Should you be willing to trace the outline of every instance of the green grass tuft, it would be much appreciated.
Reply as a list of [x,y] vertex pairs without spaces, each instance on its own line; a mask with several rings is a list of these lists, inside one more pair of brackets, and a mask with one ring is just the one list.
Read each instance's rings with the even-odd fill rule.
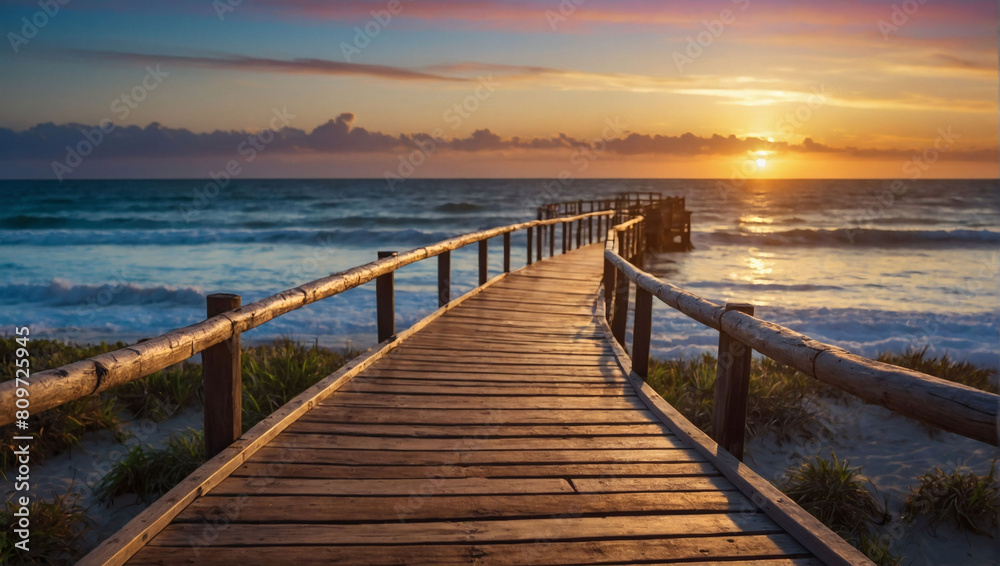
[[831,460],[818,456],[809,459],[794,467],[787,470],[782,490],[802,507],[844,538],[858,538],[862,534],[869,534],[868,525],[872,522],[884,523],[888,518],[885,506],[880,504],[868,487],[872,483],[860,474],[860,468],[852,468],[847,460],[838,460],[835,454],[831,454]]
[[150,375],[145,378],[125,384],[110,391],[121,406],[132,413],[134,418],[149,418],[159,421],[172,417],[183,407],[191,405],[201,405],[203,401],[203,394],[201,365],[186,361]]
[[[781,441],[808,435],[822,414],[816,403],[818,395],[830,388],[797,371],[768,358],[752,360],[748,398],[746,439],[773,434]],[[712,415],[714,403],[714,391],[717,363],[713,355],[706,353],[696,358],[668,361],[651,360],[649,373],[646,382],[668,402],[706,433],[712,434]]]
[[946,354],[939,357],[927,355],[928,346],[918,349],[910,345],[904,353],[883,352],[877,357],[878,361],[891,364],[918,371],[950,381],[993,393],[999,393],[996,371],[976,366],[967,361],[960,362],[953,360]]
[[939,468],[920,477],[918,486],[912,489],[904,505],[904,520],[912,523],[917,517],[924,516],[929,517],[931,526],[935,528],[943,522],[948,521],[960,529],[980,534],[988,535],[990,530],[998,525],[1000,514],[1000,487],[997,476],[997,464],[995,461],[985,475],[979,475],[971,470],[959,467],[948,474]]
[[[29,416],[27,434],[36,437],[32,444],[32,463],[40,464],[48,457],[58,454],[78,444],[83,434],[89,431],[115,428],[119,423],[114,401],[105,397],[89,396],[40,413],[33,413]],[[31,374],[58,367],[125,346],[121,343],[86,346],[73,345],[45,339],[31,339],[28,344]],[[0,365],[5,376],[14,376],[16,367],[16,351],[20,346],[16,341],[17,337],[0,337]],[[7,470],[14,463],[11,454],[14,444],[13,435],[25,434],[12,427],[4,427],[0,441],[2,448],[0,455],[0,472]]]
[[53,499],[48,501],[37,499],[32,500],[29,505],[30,519],[30,535],[27,554],[13,545],[21,539],[13,533],[13,526],[18,518],[13,515],[19,507],[10,501],[6,502],[0,512],[0,522],[4,527],[0,539],[0,564],[73,564],[83,553],[78,549],[90,522],[80,504],[77,495],[56,495]]
[[244,432],[288,402],[300,393],[335,371],[357,354],[353,352],[338,352],[322,348],[315,344],[309,347],[285,338],[269,344],[244,349],[242,357],[243,395],[242,402],[243,413],[242,418]]
[[134,494],[142,501],[148,504],[155,500],[197,469],[205,460],[203,432],[189,429],[186,433],[172,434],[167,445],[164,449],[155,449],[147,445],[139,445],[132,449],[122,461],[117,463],[102,480],[95,490],[95,494],[102,503],[111,504],[115,498],[127,494]]

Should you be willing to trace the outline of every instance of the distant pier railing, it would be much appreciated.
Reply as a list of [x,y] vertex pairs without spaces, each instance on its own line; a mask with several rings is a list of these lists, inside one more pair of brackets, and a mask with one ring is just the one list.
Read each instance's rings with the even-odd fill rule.
[[438,284],[439,306],[445,306],[451,301],[450,252],[472,244],[478,244],[479,286],[488,282],[488,239],[503,237],[503,275],[511,270],[511,234],[525,229],[527,242],[526,264],[543,260],[542,234],[549,235],[549,257],[555,255],[555,227],[561,225],[563,253],[608,233],[600,228],[603,220],[608,226],[615,211],[595,211],[588,213],[526,222],[470,233],[402,253],[379,252],[379,260],[304,284],[241,307],[239,296],[227,294],[209,295],[206,320],[124,348],[56,368],[34,373],[24,386],[13,380],[0,383],[0,426],[14,422],[20,389],[30,396],[32,412],[36,413],[140,379],[201,353],[205,388],[205,434],[207,456],[212,457],[241,435],[240,408],[241,388],[239,339],[241,334],[281,315],[372,281],[376,281],[377,309],[377,331],[379,343],[392,341],[395,337],[394,306],[394,272],[404,266],[432,257],[438,257]]
[[625,326],[629,308],[630,284],[636,285],[631,358],[634,372],[642,378],[647,378],[650,343],[653,297],[695,320],[720,332],[712,427],[715,440],[736,457],[742,459],[751,355],[753,350],[870,403],[948,431],[996,446],[998,442],[1000,396],[922,373],[858,356],[838,347],[820,342],[785,327],[755,318],[752,304],[716,304],[659,279],[634,265],[641,252],[643,218],[638,217],[612,227],[606,239],[604,280],[605,310],[614,338],[625,348]]
[[616,224],[640,216],[644,217],[644,247],[650,251],[659,252],[689,251],[693,249],[691,238],[691,212],[686,209],[684,197],[670,197],[654,192],[623,192],[608,198],[568,201],[545,204],[537,208],[537,216],[539,220],[574,214],[581,214],[598,210],[613,210],[618,212],[611,222]]

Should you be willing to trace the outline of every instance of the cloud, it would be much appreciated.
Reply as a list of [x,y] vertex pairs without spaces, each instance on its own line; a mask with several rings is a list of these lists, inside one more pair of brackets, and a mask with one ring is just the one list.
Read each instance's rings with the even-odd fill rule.
[[[448,139],[434,138],[429,133],[387,134],[355,126],[356,116],[346,111],[309,131],[288,127],[271,132],[231,130],[196,133],[184,128],[169,128],[155,122],[143,127],[136,126],[116,127],[103,137],[93,153],[95,159],[133,158],[199,158],[207,156],[237,156],[241,148],[265,139],[268,154],[389,154],[413,151],[433,138],[436,147],[457,153],[536,152],[562,152],[586,148],[621,156],[741,156],[767,150],[774,153],[833,154],[859,158],[910,158],[916,150],[903,148],[883,148],[831,147],[807,138],[800,144],[768,141],[762,138],[727,135],[698,136],[690,132],[678,135],[625,132],[622,137],[592,141],[561,133],[548,137],[504,137],[488,129],[479,129],[467,136]],[[31,161],[62,161],[70,148],[76,148],[88,139],[94,140],[97,126],[73,123],[60,125],[46,122],[21,131],[0,128],[0,162]],[[980,161],[997,161],[998,148],[971,148],[951,151],[944,155],[953,160]]]
[[79,49],[49,52],[48,57],[79,59],[85,60],[122,61],[146,65],[159,64],[203,68],[259,72],[345,76],[367,76],[386,79],[409,81],[428,81],[467,82],[466,78],[446,76],[385,65],[359,64],[312,58],[299,58],[287,60],[233,55],[215,57],[203,56],[189,56],[113,51],[99,51]]

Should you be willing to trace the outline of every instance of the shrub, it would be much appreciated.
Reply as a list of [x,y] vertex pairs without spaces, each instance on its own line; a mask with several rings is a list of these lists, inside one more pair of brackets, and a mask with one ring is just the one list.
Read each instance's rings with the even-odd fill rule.
[[269,344],[244,349],[242,360],[243,394],[242,402],[244,432],[288,402],[300,393],[338,369],[354,356],[353,352],[337,352],[321,348],[316,344],[309,347],[285,338]]
[[0,520],[4,527],[0,539],[0,564],[72,564],[82,555],[79,546],[90,522],[80,505],[77,495],[57,495],[51,500],[34,499],[29,503],[30,523],[30,533],[29,552],[25,552],[13,545],[21,539],[13,533],[12,525],[16,522],[15,511],[20,507],[8,500],[0,511]]
[[786,479],[781,489],[802,507],[844,538],[858,538],[863,534],[869,534],[869,522],[884,523],[889,519],[884,505],[880,505],[866,484],[872,483],[860,474],[860,468],[852,468],[847,460],[839,460],[832,452],[831,459],[816,456],[786,471]]
[[114,498],[126,494],[132,493],[137,495],[138,499],[148,504],[155,500],[197,469],[205,460],[203,432],[189,429],[187,433],[172,434],[165,448],[155,449],[147,445],[136,446],[102,478],[101,482],[95,490],[95,494],[102,503],[111,504]]
[[974,471],[958,467],[949,474],[938,468],[920,477],[918,486],[912,489],[904,505],[904,519],[911,523],[919,516],[928,516],[933,529],[945,521],[949,521],[960,529],[987,535],[990,529],[997,526],[1000,513],[1000,488],[997,481],[997,465],[995,461],[985,475],[978,475]]
[[[818,394],[826,390],[826,386],[793,369],[767,358],[759,359],[752,360],[748,398],[746,439],[773,434],[781,441],[801,436],[809,436],[811,428],[822,414],[816,403]],[[711,434],[717,361],[713,355],[706,353],[696,358],[671,361],[651,360],[649,374],[646,380],[662,397],[706,433]]]
[[927,356],[927,345],[920,349],[910,346],[902,353],[883,352],[876,358],[880,361],[918,371],[943,379],[993,393],[999,393],[995,370],[978,367],[966,361],[960,362],[953,360],[946,354],[939,357]]

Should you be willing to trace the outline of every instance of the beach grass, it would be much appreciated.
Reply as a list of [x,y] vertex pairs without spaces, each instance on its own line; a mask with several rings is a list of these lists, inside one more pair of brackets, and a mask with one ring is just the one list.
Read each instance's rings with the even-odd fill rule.
[[875,488],[860,472],[860,468],[850,466],[849,461],[838,459],[835,453],[828,459],[817,455],[787,470],[782,490],[802,507],[844,538],[857,538],[868,531],[868,526],[873,522],[884,523],[888,518],[885,506],[880,504],[869,487]]
[[335,351],[320,347],[318,343],[308,346],[288,338],[281,338],[271,343],[244,349],[242,359],[243,396],[242,401],[244,432],[290,401],[301,392],[337,370],[361,351]]
[[203,402],[202,370],[200,364],[184,361],[145,378],[122,385],[110,391],[121,407],[130,411],[134,418],[148,418],[158,421],[162,421],[175,415],[178,411],[187,406],[200,406]]
[[885,352],[879,354],[877,360],[922,372],[943,379],[993,393],[1000,393],[998,386],[997,372],[991,369],[977,366],[967,361],[960,362],[950,358],[948,354],[943,354],[939,356],[932,356],[928,354],[928,347],[918,348],[910,345],[903,353]]
[[875,486],[862,475],[859,467],[852,467],[846,459],[840,460],[832,451],[830,459],[817,456],[808,459],[786,470],[781,489],[799,505],[839,535],[850,542],[879,566],[896,566],[903,561],[891,552],[887,541],[877,535],[876,525],[888,524],[890,517],[887,510],[887,503],[879,503],[875,493]]
[[139,445],[135,447],[103,477],[95,492],[98,500],[106,504],[111,504],[116,497],[133,494],[140,500],[149,504],[193,472],[205,461],[204,437],[202,432],[190,429],[186,432],[171,434],[166,447],[157,450],[147,445]]
[[904,520],[911,523],[921,517],[928,517],[931,527],[935,528],[943,522],[950,522],[959,529],[988,536],[990,531],[997,526],[1000,519],[1000,484],[998,484],[997,463],[995,460],[987,473],[982,475],[965,468],[957,467],[949,473],[938,468],[919,477],[917,486],[912,488],[904,506]]
[[29,552],[25,552],[13,545],[21,539],[14,534],[12,525],[16,524],[18,506],[12,501],[6,502],[0,510],[0,521],[5,527],[0,536],[0,564],[10,565],[31,564],[73,564],[83,553],[80,544],[90,525],[90,521],[79,502],[79,496],[71,494],[60,494],[46,500],[34,498],[28,505],[30,520]]
[[[243,349],[242,358],[243,394],[242,400],[244,432],[302,392],[342,366],[357,353],[352,351],[338,352],[322,348],[315,344],[309,346],[284,338],[271,343]],[[203,431],[189,430],[184,433],[172,435],[165,447],[159,449],[145,444],[134,447],[122,461],[117,463],[103,479],[96,493],[101,502],[111,503],[114,498],[133,493],[142,501],[150,503],[177,484],[205,461]],[[161,395],[172,395],[179,389],[192,397],[198,397],[192,387],[182,388],[185,379],[189,379],[189,372],[184,368],[180,368],[162,379],[163,387],[157,387]],[[174,396],[174,402],[181,397]]]
[[[748,397],[746,439],[772,434],[780,441],[810,435],[823,413],[816,402],[818,396],[830,388],[793,369],[767,358],[753,358]],[[717,360],[711,353],[705,353],[698,357],[664,361],[651,359],[649,373],[646,382],[668,402],[706,433],[712,434],[712,417]]]

